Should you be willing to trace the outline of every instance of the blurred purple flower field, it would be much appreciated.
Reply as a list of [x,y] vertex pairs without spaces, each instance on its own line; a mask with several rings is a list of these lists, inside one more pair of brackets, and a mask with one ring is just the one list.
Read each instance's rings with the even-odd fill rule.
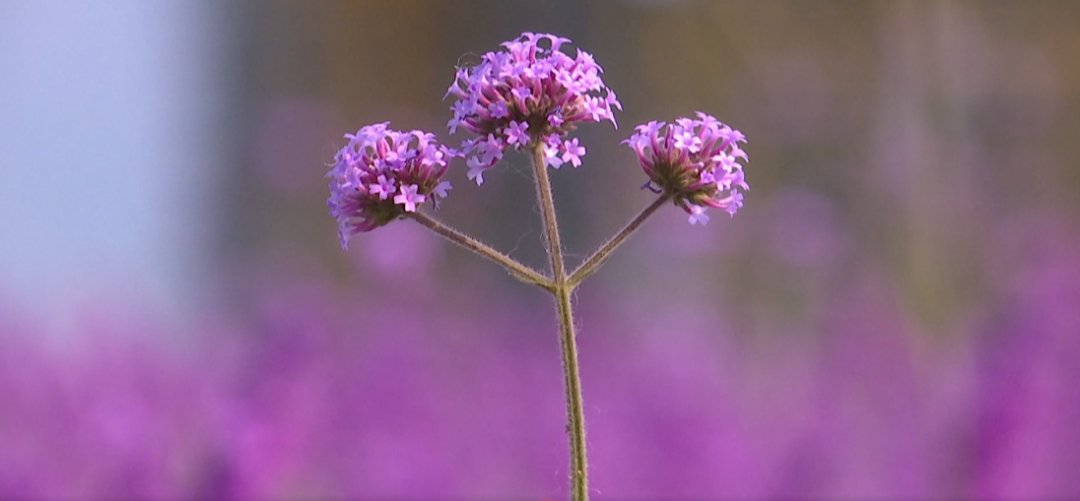
[[[553,325],[542,302],[533,310],[478,289],[468,299],[420,283],[350,292],[309,263],[278,257],[248,271],[245,291],[258,300],[248,321],[221,318],[193,329],[199,334],[178,339],[154,321],[122,308],[89,305],[78,318],[79,337],[61,342],[37,337],[33,322],[5,311],[0,346],[0,490],[6,497],[109,496],[163,497],[458,496],[493,498],[557,496],[565,480],[562,400]],[[1019,243],[993,258],[1010,264],[993,293],[992,308],[979,312],[942,339],[928,339],[900,304],[885,272],[865,265],[850,269],[790,325],[771,325],[761,337],[739,337],[729,318],[741,318],[721,302],[712,310],[653,307],[656,297],[614,287],[582,293],[582,353],[597,495],[621,496],[1043,496],[1078,494],[1080,411],[1079,365],[1080,241],[1042,217],[1009,227]],[[790,273],[842,273],[841,245],[818,243],[820,255],[773,256]],[[758,219],[742,241],[759,241],[792,222]],[[844,234],[817,235],[842,242]]]

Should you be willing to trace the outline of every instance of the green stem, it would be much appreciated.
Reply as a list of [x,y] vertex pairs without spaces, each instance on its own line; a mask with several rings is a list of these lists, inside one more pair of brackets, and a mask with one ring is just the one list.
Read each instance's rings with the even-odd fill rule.
[[571,471],[570,475],[572,499],[576,501],[587,501],[588,497],[587,460],[584,411],[573,314],[570,287],[563,286],[556,289],[557,310],[560,326],[560,343],[564,373],[568,422],[568,430],[571,455],[570,465]]
[[407,217],[412,219],[450,241],[504,267],[509,273],[523,282],[538,286],[554,293],[555,287],[551,280],[538,272],[522,264],[505,254],[457,230],[452,228],[421,212],[415,212],[407,213]]
[[550,183],[544,158],[542,144],[536,143],[532,152],[535,182],[538,200],[541,210],[544,227],[544,234],[547,240],[547,252],[550,262],[552,277],[557,286],[565,282],[566,274],[558,226]]
[[646,219],[669,200],[668,195],[661,195],[629,222],[615,235],[600,247],[571,274],[567,282],[574,288],[590,275],[600,268],[619,246],[635,232]]
[[551,291],[555,297],[560,329],[560,342],[567,406],[570,455],[570,478],[571,498],[575,501],[586,501],[588,497],[587,464],[584,415],[573,312],[571,297],[574,287],[568,280],[551,189],[541,143],[535,140],[532,153],[537,196],[541,210],[553,283]]

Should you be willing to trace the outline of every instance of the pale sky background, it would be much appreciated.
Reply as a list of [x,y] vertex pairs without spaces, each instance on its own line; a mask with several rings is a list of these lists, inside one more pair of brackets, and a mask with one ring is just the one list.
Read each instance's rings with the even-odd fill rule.
[[216,111],[223,100],[219,68],[220,33],[209,3],[129,0],[92,1],[5,1],[0,8],[0,208],[0,300],[17,309],[52,316],[73,306],[86,306],[105,298],[132,302],[154,312],[175,317],[196,302],[198,278],[206,273],[203,261],[209,229],[196,227],[217,199],[209,181],[221,165],[223,142],[216,139]]

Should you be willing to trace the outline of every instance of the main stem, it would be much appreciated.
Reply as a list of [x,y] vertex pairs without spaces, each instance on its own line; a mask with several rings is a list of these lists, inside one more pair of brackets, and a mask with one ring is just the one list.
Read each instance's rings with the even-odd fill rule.
[[571,294],[574,286],[568,280],[554,205],[542,144],[537,140],[533,146],[532,156],[538,201],[541,209],[552,275],[553,289],[560,328],[560,341],[568,417],[568,430],[571,460],[570,468],[571,498],[575,501],[586,501],[588,497],[588,487],[584,415]]

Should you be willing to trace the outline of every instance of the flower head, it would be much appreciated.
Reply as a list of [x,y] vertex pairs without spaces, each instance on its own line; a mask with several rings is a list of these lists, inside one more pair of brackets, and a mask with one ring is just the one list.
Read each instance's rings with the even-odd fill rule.
[[527,148],[535,141],[542,145],[549,165],[556,168],[566,161],[578,166],[585,149],[576,143],[564,146],[567,134],[583,122],[615,121],[613,110],[622,108],[614,93],[607,88],[600,76],[603,71],[591,55],[578,49],[573,57],[560,49],[571,40],[548,34],[523,33],[519,38],[502,43],[503,50],[484,54],[475,66],[459,68],[446,96],[454,95],[456,99],[451,108],[453,116],[447,124],[452,134],[460,127],[480,136],[462,142],[462,154],[468,158],[469,178],[482,185],[483,171],[492,167],[502,157],[506,147]]
[[372,230],[417,209],[418,205],[430,200],[434,203],[446,196],[450,186],[449,182],[441,180],[447,168],[448,160],[457,153],[439,144],[433,134],[417,130],[404,132],[388,129],[389,122],[362,127],[356,134],[345,134],[349,142],[336,153],[334,167],[328,172],[330,193],[327,203],[330,213],[338,221],[341,246],[346,249],[348,240],[358,233]]
[[704,224],[709,220],[704,210],[709,207],[722,209],[733,215],[742,207],[743,191],[749,191],[740,162],[748,162],[748,156],[738,145],[746,141],[745,136],[711,116],[698,111],[697,119],[679,118],[672,124],[653,121],[637,126],[635,134],[625,141],[636,153],[643,169],[650,179],[648,184],[668,196],[688,213],[690,224]]

